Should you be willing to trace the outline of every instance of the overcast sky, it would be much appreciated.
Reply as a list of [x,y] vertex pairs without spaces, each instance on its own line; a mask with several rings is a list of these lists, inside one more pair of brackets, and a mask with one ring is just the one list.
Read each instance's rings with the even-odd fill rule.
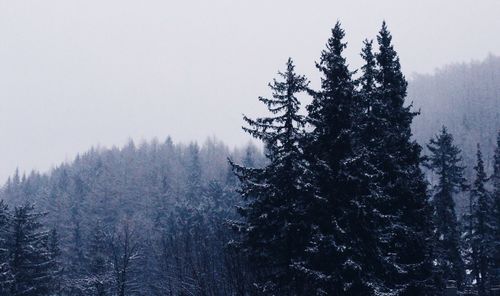
[[53,165],[69,159],[95,145],[123,145],[130,137],[138,142],[156,137],[161,140],[170,134],[175,141],[203,140],[213,134],[233,147],[250,139],[241,131],[241,113],[256,115],[262,110],[255,97],[269,94],[266,85],[283,66],[288,56],[295,58],[298,71],[317,81],[317,74],[314,66],[335,22],[340,20],[345,28],[349,45],[346,55],[353,68],[360,65],[359,51],[364,38],[375,36],[384,18],[388,22],[406,74],[432,72],[435,68],[449,63],[484,59],[489,53],[500,54],[500,0],[464,1],[458,0],[372,1],[212,0],[189,1],[149,0],[0,0],[0,182],[18,167],[22,170],[38,169],[44,171]]

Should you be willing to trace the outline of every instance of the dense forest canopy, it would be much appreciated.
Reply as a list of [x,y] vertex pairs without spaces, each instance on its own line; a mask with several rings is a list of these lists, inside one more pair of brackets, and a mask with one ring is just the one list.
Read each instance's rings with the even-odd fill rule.
[[[200,147],[195,143],[187,145],[174,143],[168,138],[161,142],[157,140],[137,146],[131,141],[124,148],[92,149],[78,157],[72,162],[58,166],[48,174],[33,172],[28,175],[15,173],[2,190],[2,198],[12,207],[34,203],[38,212],[47,213],[42,219],[47,228],[55,230],[60,238],[61,255],[59,259],[65,271],[61,276],[62,290],[71,295],[97,295],[95,293],[120,293],[114,284],[117,280],[123,283],[122,291],[129,293],[140,290],[145,295],[178,295],[182,291],[199,292],[201,285],[207,285],[205,293],[216,295],[232,283],[224,269],[232,267],[225,265],[223,253],[227,229],[223,223],[230,218],[236,218],[234,208],[240,202],[235,193],[236,178],[230,169],[227,159],[230,155],[234,160],[251,165],[260,166],[265,161],[261,151],[252,143],[241,149],[231,150],[221,142],[213,138],[209,139]],[[125,268],[130,275],[124,278],[110,266]],[[111,262],[115,256],[125,256],[128,262]],[[120,249],[121,244],[132,244],[134,249]],[[192,242],[193,246],[183,245],[188,240]],[[218,276],[217,283],[210,279]],[[117,246],[116,250],[109,249],[112,245]]]

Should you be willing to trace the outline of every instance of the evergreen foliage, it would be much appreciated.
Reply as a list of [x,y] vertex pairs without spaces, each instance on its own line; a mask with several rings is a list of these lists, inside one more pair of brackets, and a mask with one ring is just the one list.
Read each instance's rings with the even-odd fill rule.
[[43,216],[43,214],[35,212],[33,205],[27,204],[26,205],[15,208],[12,218],[12,227],[10,235],[8,238],[9,257],[8,261],[10,270],[12,274],[12,282],[10,286],[10,294],[13,296],[26,296],[31,295],[35,296],[46,295],[50,295],[51,291],[51,284],[53,281],[51,269],[50,269],[53,262],[49,252],[49,232],[44,230],[40,220]]
[[381,279],[375,276],[375,266],[380,262],[376,231],[369,231],[375,221],[369,206],[373,188],[369,187],[372,181],[365,177],[374,169],[367,161],[369,151],[356,143],[362,135],[355,124],[367,126],[368,119],[359,117],[366,111],[373,82],[373,56],[369,47],[365,49],[366,58],[370,60],[363,69],[364,75],[362,81],[364,94],[358,97],[353,79],[343,54],[346,44],[343,40],[345,33],[338,22],[333,29],[325,50],[322,51],[320,62],[316,65],[322,75],[320,91],[311,91],[314,100],[307,108],[308,114],[307,121],[312,130],[307,134],[305,146],[306,158],[310,164],[316,193],[309,215],[312,219],[312,236],[307,249],[308,258],[303,265],[303,272],[307,274],[316,295],[370,295],[382,289]]
[[241,193],[248,202],[238,210],[246,220],[236,226],[243,231],[241,245],[257,273],[257,291],[269,295],[304,295],[307,291],[301,274],[296,271],[295,265],[302,261],[309,232],[305,208],[312,197],[309,186],[304,181],[308,168],[304,164],[303,151],[299,144],[303,137],[304,117],[298,114],[299,106],[297,95],[307,89],[308,83],[305,77],[296,74],[292,60],[288,59],[285,72],[279,72],[280,79],[268,84],[272,91],[272,99],[262,97],[258,99],[266,105],[271,115],[253,120],[247,117],[243,117],[249,126],[243,129],[266,144],[269,162],[264,168],[252,168],[248,162],[243,166],[232,164],[241,182]]
[[454,199],[455,194],[466,189],[466,181],[463,175],[465,168],[461,165],[462,159],[460,155],[461,151],[454,143],[453,137],[443,125],[441,132],[434,138],[432,138],[427,146],[431,154],[428,159],[427,167],[431,169],[438,177],[437,183],[433,189],[432,203],[434,212],[435,235],[436,239],[435,254],[438,267],[442,273],[443,278],[447,280],[453,280],[457,282],[459,288],[461,287],[465,276],[464,272],[465,268],[460,251],[460,230],[457,218]]
[[480,296],[487,295],[490,283],[492,271],[494,243],[495,243],[494,236],[495,232],[493,211],[494,207],[491,193],[486,188],[488,179],[485,170],[481,150],[478,143],[477,152],[477,164],[474,168],[476,175],[471,189],[470,196],[471,203],[469,219],[470,227],[468,235],[470,268],[472,271],[473,278],[477,284],[477,289]]
[[432,264],[432,235],[431,212],[427,196],[427,185],[420,167],[421,161],[421,147],[412,138],[411,124],[413,119],[417,114],[411,110],[411,105],[405,104],[407,82],[402,74],[398,56],[392,45],[392,37],[384,22],[377,38],[379,51],[376,55],[378,70],[376,78],[377,85],[376,98],[381,107],[376,109],[379,113],[379,129],[382,133],[379,139],[379,146],[375,151],[379,170],[383,172],[380,185],[383,191],[383,203],[380,209],[381,213],[391,218],[385,224],[384,236],[387,240],[385,246],[385,255],[390,256],[395,268],[392,275],[397,288],[401,290],[401,295],[434,295],[433,288],[436,284],[433,279],[434,275]]

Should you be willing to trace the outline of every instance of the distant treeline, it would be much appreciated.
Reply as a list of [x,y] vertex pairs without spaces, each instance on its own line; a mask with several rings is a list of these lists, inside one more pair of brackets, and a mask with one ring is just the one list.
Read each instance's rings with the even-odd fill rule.
[[[316,65],[321,75],[321,89],[312,89],[307,78],[296,73],[292,59],[270,84],[271,96],[258,98],[269,110],[267,116],[254,119],[245,116],[245,131],[265,144],[263,151],[250,144],[242,149],[231,150],[215,139],[209,139],[201,146],[176,144],[170,139],[136,145],[132,142],[120,149],[94,149],[47,173],[14,174],[2,188],[0,210],[0,295],[82,295],[214,295],[395,295],[442,295],[449,280],[460,290],[469,290],[484,296],[499,283],[500,257],[500,127],[494,94],[479,87],[457,91],[461,97],[447,109],[436,108],[428,112],[440,120],[416,121],[413,127],[421,130],[413,137],[412,123],[417,114],[407,100],[407,86],[389,30],[384,22],[375,42],[366,39],[361,55],[365,62],[355,76],[342,54],[346,47],[343,28],[337,23]],[[442,71],[435,76],[437,84],[424,77],[417,78],[411,92],[424,114],[435,103],[421,98],[428,91],[444,102],[454,102],[447,94],[446,73]],[[298,94],[310,96],[312,100],[303,116]],[[490,107],[476,108],[475,90]],[[455,203],[459,195],[463,207],[458,213]],[[458,103],[471,99],[470,105]],[[491,57],[486,64],[497,61]]]
[[[2,191],[2,198],[15,209],[15,214],[4,210],[5,222],[2,227],[11,227],[18,211],[23,210],[37,217],[25,223],[37,223],[37,227],[25,226],[30,229],[26,236],[55,232],[60,252],[57,258],[47,258],[54,273],[31,266],[26,266],[34,278],[39,271],[47,272],[57,283],[55,294],[45,294],[36,289],[26,294],[16,291],[20,285],[14,274],[18,273],[14,268],[11,275],[5,279],[2,295],[233,295],[236,288],[245,290],[245,267],[237,255],[226,251],[226,245],[233,235],[227,226],[226,220],[237,218],[235,207],[242,201],[235,192],[237,180],[226,160],[229,156],[248,165],[261,166],[265,161],[262,152],[252,144],[241,150],[230,151],[223,143],[211,138],[200,147],[194,143],[188,145],[176,144],[169,138],[163,142],[143,143],[138,147],[132,142],[120,149],[93,149],[68,164],[61,165],[48,174],[33,172],[27,176],[16,173],[7,182]],[[16,255],[11,237],[1,241],[10,245],[2,257],[8,264]],[[39,280],[23,279],[28,282],[22,289],[40,284]],[[39,245],[36,254],[44,254],[46,245]]]
[[[416,110],[420,110],[421,114],[415,118],[413,126],[414,134],[419,143],[425,144],[444,124],[454,136],[457,144],[463,151],[464,163],[469,167],[466,171],[467,177],[472,177],[476,158],[476,144],[480,143],[482,147],[489,148],[495,145],[496,135],[500,126],[500,57],[494,56],[489,56],[484,61],[446,66],[438,70],[433,75],[417,75],[410,80],[408,100],[413,101]],[[485,149],[484,156],[488,171],[492,171],[493,155],[493,149]]]

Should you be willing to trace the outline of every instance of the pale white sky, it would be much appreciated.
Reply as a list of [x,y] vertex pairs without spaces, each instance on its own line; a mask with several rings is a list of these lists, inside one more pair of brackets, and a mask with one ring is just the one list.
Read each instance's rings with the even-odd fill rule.
[[450,63],[482,59],[490,53],[500,54],[500,0],[465,1],[459,0],[371,1],[216,0],[182,1],[156,0],[0,0],[0,182],[18,166],[21,170],[39,169],[43,171],[86,150],[93,145],[123,145],[129,137],[139,141],[156,137],[161,140],[170,134],[175,141],[203,140],[208,136],[215,135],[232,146],[247,142],[249,138],[240,130],[242,113],[253,115],[263,111],[255,97],[269,94],[266,84],[284,64],[289,55],[295,59],[298,70],[314,81],[318,78],[314,66],[335,22],[341,20],[346,30],[349,46],[346,54],[352,67],[359,67],[360,59],[358,54],[364,37],[374,38],[383,19],[387,20],[406,74],[432,72],[434,68]]

